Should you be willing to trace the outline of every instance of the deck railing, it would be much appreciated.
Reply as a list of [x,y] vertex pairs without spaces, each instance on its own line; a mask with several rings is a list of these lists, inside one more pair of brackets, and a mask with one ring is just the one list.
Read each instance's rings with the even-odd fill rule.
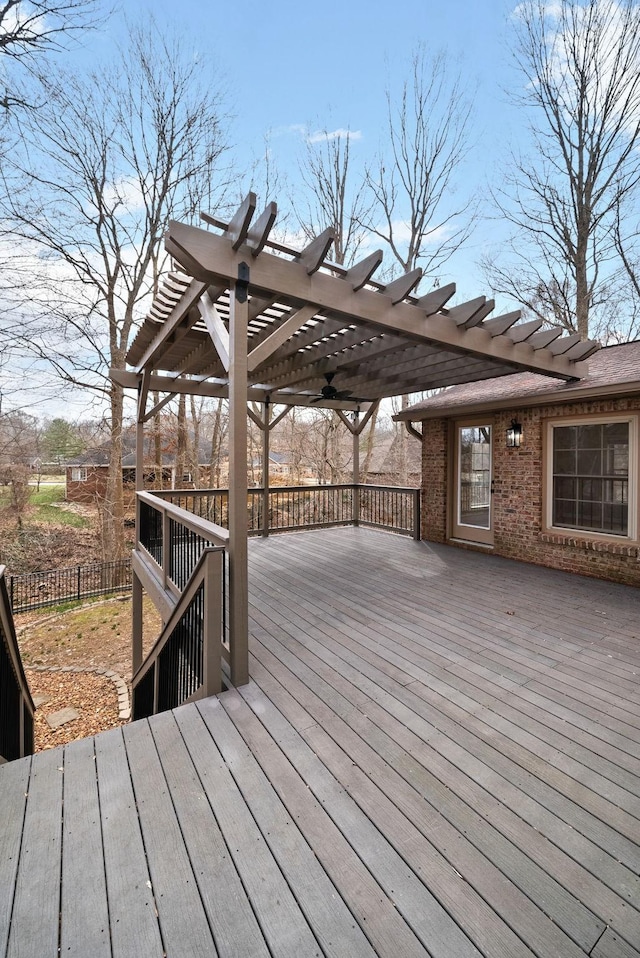
[[4,566],[0,566],[0,760],[10,761],[34,753],[34,706],[22,664],[15,631],[7,587]]
[[[134,570],[142,583],[145,577],[166,624],[150,655],[142,662],[142,638],[140,625],[134,633],[133,719],[138,719],[220,691],[222,684],[222,661],[231,661],[226,612],[226,574],[229,533],[224,526],[228,521],[228,490],[173,490],[137,493],[137,544]],[[269,491],[268,525],[265,530],[264,489],[249,489],[247,504],[247,526],[250,534],[353,524],[373,526],[419,537],[419,489],[342,484],[332,485],[275,487]]]
[[229,661],[230,651],[225,641],[224,612],[224,549],[205,547],[199,557],[190,579],[166,625],[150,653],[132,678],[132,716],[134,720],[176,707],[194,699],[215,694],[222,689],[222,659]]
[[199,697],[215,694],[222,689],[222,662],[230,659],[226,610],[226,553],[229,537],[227,530],[151,493],[139,492],[138,497],[137,552],[144,551],[156,577],[161,590],[173,596],[173,606],[161,634],[144,662],[135,660],[132,684],[133,718],[138,719],[179,705]]
[[[247,525],[250,535],[306,529],[311,529],[351,524],[372,526],[419,538],[420,522],[420,490],[414,488],[344,483],[332,485],[273,486],[269,491],[268,526],[265,531],[264,514],[264,490],[258,486],[248,490]],[[189,513],[226,527],[228,516],[228,489],[211,490],[166,490],[153,494]]]
[[206,548],[217,547],[224,549],[228,547],[229,534],[227,529],[185,508],[178,496],[176,501],[158,493],[138,492],[137,497],[138,506],[137,545],[143,548],[157,569],[164,588],[179,596],[190,578],[201,555]]

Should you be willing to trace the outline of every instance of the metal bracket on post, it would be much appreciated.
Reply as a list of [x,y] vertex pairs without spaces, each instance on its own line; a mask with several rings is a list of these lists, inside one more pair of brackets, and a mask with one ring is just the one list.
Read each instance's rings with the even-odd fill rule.
[[250,272],[249,265],[245,262],[241,262],[238,266],[238,278],[235,287],[235,292],[236,298],[239,303],[246,303],[248,296],[248,289],[250,278]]

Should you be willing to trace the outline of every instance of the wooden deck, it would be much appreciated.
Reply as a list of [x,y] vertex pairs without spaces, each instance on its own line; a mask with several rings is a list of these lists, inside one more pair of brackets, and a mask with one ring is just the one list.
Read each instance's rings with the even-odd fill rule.
[[365,530],[341,529],[251,541],[251,685],[0,769],[0,954],[13,958],[179,956],[393,956],[518,958],[525,956],[632,958],[640,946],[640,591]]

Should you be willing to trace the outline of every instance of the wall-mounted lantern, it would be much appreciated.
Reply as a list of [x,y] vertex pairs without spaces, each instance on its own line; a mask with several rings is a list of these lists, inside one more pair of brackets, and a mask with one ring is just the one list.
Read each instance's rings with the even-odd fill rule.
[[522,436],[522,425],[514,418],[506,431],[506,444],[507,448],[518,448],[521,446]]

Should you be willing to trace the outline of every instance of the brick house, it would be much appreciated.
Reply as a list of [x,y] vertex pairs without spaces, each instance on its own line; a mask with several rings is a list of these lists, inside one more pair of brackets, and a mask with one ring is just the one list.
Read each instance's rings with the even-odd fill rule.
[[603,348],[589,359],[589,374],[579,381],[563,382],[528,372],[451,387],[395,416],[417,425],[422,429],[422,539],[444,542],[608,580],[640,586],[640,341]]
[[[82,454],[71,462],[67,463],[65,468],[66,478],[66,501],[80,503],[92,503],[102,501],[106,495],[109,466],[109,448],[102,448]],[[123,481],[125,488],[135,490],[135,453],[131,452],[123,456]],[[162,482],[165,487],[174,488],[175,468],[172,463],[172,457],[163,454]],[[145,488],[155,486],[156,482],[155,467],[149,467],[145,472]]]

